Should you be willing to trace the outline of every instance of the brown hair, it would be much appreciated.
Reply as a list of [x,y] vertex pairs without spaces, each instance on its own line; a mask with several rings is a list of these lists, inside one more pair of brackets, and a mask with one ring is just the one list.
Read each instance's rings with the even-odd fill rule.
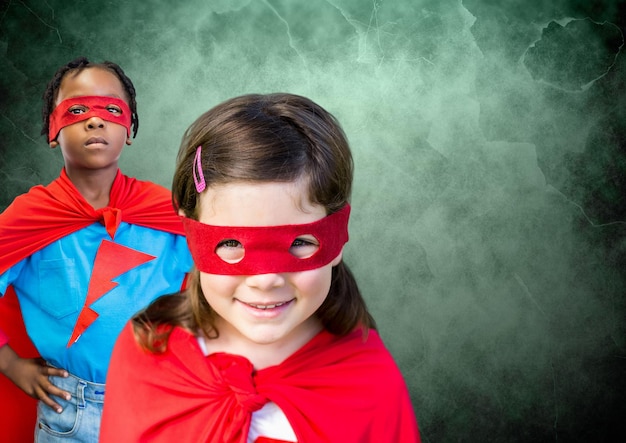
[[[277,93],[265,95],[247,95],[234,98],[222,103],[203,114],[190,126],[183,137],[178,155],[172,188],[174,205],[190,218],[198,219],[198,197],[193,176],[193,165],[197,147],[202,146],[201,164],[207,187],[234,182],[291,182],[301,179],[307,180],[310,202],[324,206],[329,215],[349,202],[353,173],[353,161],[345,134],[333,116],[308,98],[291,94]],[[142,345],[152,351],[163,350],[171,326],[182,326],[194,332],[200,327],[208,337],[215,337],[219,334],[214,324],[214,312],[206,300],[200,287],[198,270],[193,269],[187,293],[160,298],[134,319],[135,331]],[[353,275],[342,261],[333,268],[331,284],[328,296],[315,314],[329,332],[339,335],[347,334],[360,325],[366,329],[375,327],[375,323],[366,306]]]

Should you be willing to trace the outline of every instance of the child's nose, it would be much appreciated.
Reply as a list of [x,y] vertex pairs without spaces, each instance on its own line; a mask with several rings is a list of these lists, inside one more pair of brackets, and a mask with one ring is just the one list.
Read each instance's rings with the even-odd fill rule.
[[251,275],[246,278],[246,282],[249,287],[253,287],[265,291],[284,286],[285,282],[285,278],[282,274],[272,273],[262,274]]
[[105,121],[99,117],[97,116],[93,116],[86,120],[86,127],[89,129],[104,128],[105,126]]

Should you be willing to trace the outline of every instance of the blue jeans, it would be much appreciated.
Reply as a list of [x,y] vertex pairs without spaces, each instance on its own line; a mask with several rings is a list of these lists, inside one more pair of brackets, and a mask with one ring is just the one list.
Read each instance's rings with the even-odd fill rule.
[[72,397],[69,402],[62,398],[54,397],[55,401],[62,406],[63,410],[60,414],[40,401],[38,405],[38,411],[37,424],[35,432],[35,443],[41,443],[68,442],[97,443],[99,438],[99,433],[104,397],[105,385],[88,382],[71,375],[66,378],[52,376],[49,380],[56,386],[71,393]]

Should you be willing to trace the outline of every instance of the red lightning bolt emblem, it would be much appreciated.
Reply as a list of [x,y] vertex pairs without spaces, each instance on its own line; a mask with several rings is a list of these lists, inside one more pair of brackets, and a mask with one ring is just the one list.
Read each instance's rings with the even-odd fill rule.
[[103,240],[97,252],[91,277],[89,283],[87,297],[85,303],[75,325],[74,330],[67,345],[68,348],[77,341],[80,336],[97,318],[99,314],[89,307],[104,295],[119,284],[111,280],[142,264],[154,259],[155,257],[127,247],[117,244],[107,240]]

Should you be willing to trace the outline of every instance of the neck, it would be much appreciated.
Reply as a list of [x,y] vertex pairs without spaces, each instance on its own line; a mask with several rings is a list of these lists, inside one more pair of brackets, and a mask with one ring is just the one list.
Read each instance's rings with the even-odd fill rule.
[[257,371],[268,367],[275,366],[281,363],[301,348],[319,333],[324,328],[316,317],[311,317],[287,335],[278,340],[267,343],[255,342],[244,336],[231,325],[218,321],[217,326],[220,334],[217,339],[205,339],[206,346],[209,354],[220,352],[243,356],[250,361]]
[[85,200],[95,209],[99,209],[108,206],[110,193],[114,181],[117,174],[118,168],[117,164],[107,168],[91,170],[89,169],[78,169],[66,166],[65,169],[68,177]]

